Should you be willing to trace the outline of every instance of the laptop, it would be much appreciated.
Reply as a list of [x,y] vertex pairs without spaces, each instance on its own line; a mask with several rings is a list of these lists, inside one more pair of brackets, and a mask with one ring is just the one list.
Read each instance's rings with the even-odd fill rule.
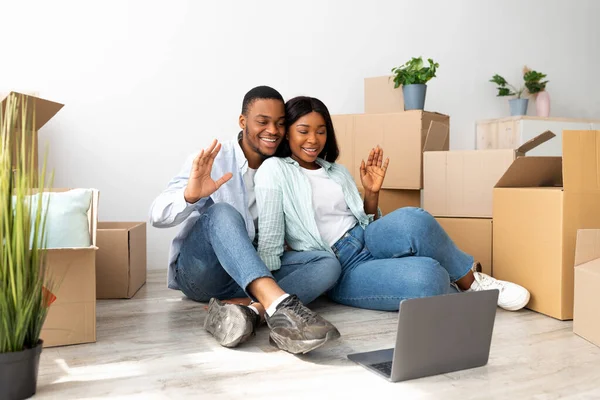
[[404,300],[400,302],[397,335],[394,348],[360,353],[348,354],[349,359],[392,382],[402,381],[478,367],[485,365],[488,361],[499,293],[497,289],[483,291],[455,293],[444,295]]

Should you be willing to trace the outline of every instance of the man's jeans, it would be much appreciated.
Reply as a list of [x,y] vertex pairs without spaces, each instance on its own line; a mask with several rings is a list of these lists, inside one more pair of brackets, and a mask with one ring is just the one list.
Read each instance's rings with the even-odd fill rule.
[[455,291],[450,284],[463,277],[469,272],[474,262],[473,257],[459,250],[436,220],[428,213],[420,208],[406,207],[397,210],[373,222],[364,229],[357,225],[334,244],[333,249],[342,265],[342,275],[339,281],[328,293],[329,297],[336,302],[351,306],[379,310],[398,310],[400,301],[405,299],[447,294]]
[[262,277],[273,277],[287,294],[296,294],[304,304],[308,304],[333,286],[340,276],[341,268],[339,261],[333,254],[323,251],[299,252],[292,251],[284,253],[280,269],[271,273],[259,257],[247,234],[243,218],[232,206],[226,203],[218,203],[213,205],[199,218],[190,234],[184,241],[177,261],[176,280],[181,290],[187,297],[200,302],[207,302],[212,298],[225,299],[252,296],[244,290],[253,281]]

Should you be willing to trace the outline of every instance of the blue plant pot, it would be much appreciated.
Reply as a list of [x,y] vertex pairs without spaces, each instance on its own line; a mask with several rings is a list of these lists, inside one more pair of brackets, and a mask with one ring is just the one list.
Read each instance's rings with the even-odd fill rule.
[[528,99],[511,99],[510,101],[509,99],[510,115],[512,116],[516,116],[527,115],[528,101]]
[[402,87],[404,100],[404,110],[423,110],[424,108],[426,93],[427,86],[424,84],[410,84]]

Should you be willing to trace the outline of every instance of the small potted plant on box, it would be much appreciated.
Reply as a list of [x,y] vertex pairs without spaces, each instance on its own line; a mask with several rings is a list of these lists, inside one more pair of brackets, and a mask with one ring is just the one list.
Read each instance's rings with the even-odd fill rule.
[[549,117],[550,111],[550,98],[548,92],[545,90],[548,80],[542,81],[547,75],[537,71],[524,67],[524,75],[525,85],[529,93],[536,97],[536,110],[537,116],[544,117]]
[[404,64],[391,70],[394,75],[395,88],[402,86],[404,101],[404,110],[423,110],[425,101],[427,87],[426,83],[434,77],[436,77],[436,71],[440,64],[434,62],[432,59],[428,59],[429,66],[425,66],[422,57],[414,58]]
[[46,273],[44,256],[45,230],[45,213],[41,195],[35,195],[36,187],[45,188],[45,161],[40,176],[34,163],[35,151],[35,138],[32,134],[35,117],[35,111],[25,96],[11,93],[0,106],[0,309],[0,399],[6,400],[23,399],[33,396],[36,391],[39,360],[43,345],[40,335],[52,298],[52,285]]

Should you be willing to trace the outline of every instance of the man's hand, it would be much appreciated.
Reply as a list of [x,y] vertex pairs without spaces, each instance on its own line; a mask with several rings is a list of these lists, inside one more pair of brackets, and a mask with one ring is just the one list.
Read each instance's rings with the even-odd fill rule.
[[184,192],[184,197],[187,203],[194,203],[205,197],[209,196],[221,187],[225,183],[231,179],[233,175],[230,171],[215,182],[211,177],[211,173],[214,160],[221,149],[221,144],[215,139],[208,148],[200,152],[193,162],[188,183]]
[[389,158],[383,163],[383,150],[379,146],[371,150],[366,165],[363,159],[361,162],[360,171],[361,182],[365,191],[365,192],[378,193],[382,186],[389,163]]

